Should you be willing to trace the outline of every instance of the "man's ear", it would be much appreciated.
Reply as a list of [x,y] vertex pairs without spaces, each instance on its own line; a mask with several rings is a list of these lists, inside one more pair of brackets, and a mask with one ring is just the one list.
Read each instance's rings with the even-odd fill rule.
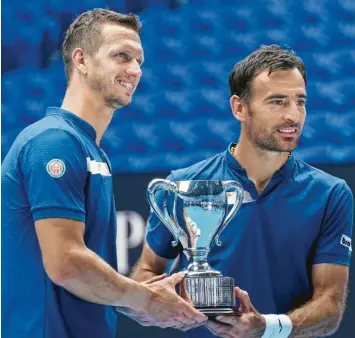
[[243,122],[246,120],[246,110],[242,102],[242,100],[239,96],[235,95],[232,95],[230,99],[230,105],[234,116],[238,121]]
[[78,70],[80,74],[84,75],[87,74],[88,68],[88,59],[86,54],[83,50],[82,48],[76,48],[72,53],[72,58],[73,68],[74,68]]

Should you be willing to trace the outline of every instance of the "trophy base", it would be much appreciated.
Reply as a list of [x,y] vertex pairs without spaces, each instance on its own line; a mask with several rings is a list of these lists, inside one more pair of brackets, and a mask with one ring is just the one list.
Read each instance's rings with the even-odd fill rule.
[[236,309],[235,304],[236,302],[234,294],[234,281],[232,277],[218,276],[195,276],[197,275],[189,276],[189,273],[184,279],[187,293],[192,304],[195,308],[209,317],[213,317],[221,315],[232,315],[236,316],[241,315],[240,311]]
[[212,318],[223,315],[224,316],[241,316],[242,314],[242,312],[235,308],[212,308],[204,307],[206,308],[200,307],[202,308],[197,307],[195,308],[204,314],[209,318],[211,319]]

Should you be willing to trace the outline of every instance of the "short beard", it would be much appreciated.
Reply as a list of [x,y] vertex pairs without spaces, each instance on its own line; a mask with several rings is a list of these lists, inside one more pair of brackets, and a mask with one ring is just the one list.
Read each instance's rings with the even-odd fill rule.
[[[127,103],[123,102],[123,100],[117,97],[110,95],[104,96],[104,100],[105,106],[111,109],[116,110],[126,106],[131,102]],[[90,83],[90,88],[95,91],[100,93],[104,93],[106,92],[106,88],[101,80],[102,79],[95,77]]]
[[285,138],[285,140],[293,143],[286,147],[281,147],[276,138],[273,134],[268,134],[267,130],[261,127],[253,130],[252,123],[255,114],[248,104],[248,110],[250,118],[249,123],[246,124],[246,128],[249,138],[252,142],[255,148],[265,151],[282,153],[283,152],[291,152],[297,147],[298,137],[295,142],[292,142],[295,139],[291,138]]
[[[297,146],[297,142],[296,140],[296,144],[293,145],[288,147],[281,147],[276,140],[272,135],[267,138],[256,137],[253,141],[254,141],[254,146],[257,148],[261,150],[272,152],[276,152],[280,153],[285,152],[292,152]],[[291,138],[285,138],[286,141],[293,141],[293,139]]]
[[108,108],[116,110],[126,106],[130,104],[131,103],[126,103],[124,102],[120,99],[116,97],[110,96],[106,96],[104,99],[105,104]]

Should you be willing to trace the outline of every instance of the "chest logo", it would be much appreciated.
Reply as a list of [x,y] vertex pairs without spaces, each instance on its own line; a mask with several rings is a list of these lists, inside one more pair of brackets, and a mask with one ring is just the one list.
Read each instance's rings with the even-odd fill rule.
[[51,159],[47,164],[46,169],[49,175],[53,177],[54,178],[59,178],[63,176],[66,170],[66,168],[65,164],[62,160],[58,159]]
[[[242,204],[254,202],[254,200],[248,191],[244,190],[243,193],[243,199]],[[235,203],[236,199],[236,193],[234,192],[227,192],[227,199],[228,205],[232,205]]]
[[99,162],[95,161],[97,160],[91,160],[88,156],[87,159],[87,170],[93,174],[98,174],[104,176],[111,176],[111,174],[108,166],[107,163]]
[[345,235],[344,234],[341,238],[340,244],[341,244],[346,247],[351,251],[349,252],[352,252],[351,239],[351,238]]

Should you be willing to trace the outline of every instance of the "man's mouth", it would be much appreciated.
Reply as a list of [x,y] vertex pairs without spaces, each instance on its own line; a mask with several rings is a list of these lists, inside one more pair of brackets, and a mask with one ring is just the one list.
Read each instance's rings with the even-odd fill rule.
[[131,92],[133,92],[134,86],[130,83],[123,81],[119,80],[121,81],[118,81],[119,84],[123,86]]
[[293,128],[289,127],[287,128],[281,128],[276,130],[283,136],[286,137],[293,137],[297,135],[298,133],[298,128]]

